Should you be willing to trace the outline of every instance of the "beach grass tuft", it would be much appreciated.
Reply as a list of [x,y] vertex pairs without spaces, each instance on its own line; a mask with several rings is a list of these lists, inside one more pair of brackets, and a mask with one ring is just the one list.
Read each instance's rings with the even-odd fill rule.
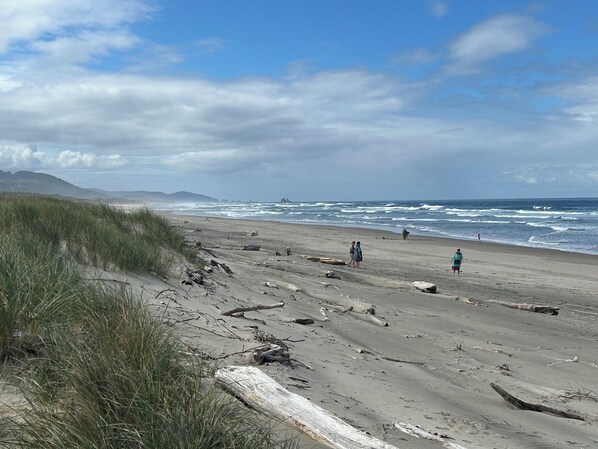
[[5,424],[0,443],[3,447],[30,448],[237,448],[244,449],[297,447],[294,441],[277,436],[270,423],[259,418],[212,386],[213,368],[190,353],[168,328],[149,313],[142,300],[124,286],[112,287],[93,283],[84,276],[89,266],[167,275],[174,257],[188,254],[180,237],[167,221],[145,209],[127,212],[104,205],[36,197],[8,196],[0,201],[0,353],[6,366],[13,366],[11,376],[18,379],[27,406],[15,410],[9,424]]

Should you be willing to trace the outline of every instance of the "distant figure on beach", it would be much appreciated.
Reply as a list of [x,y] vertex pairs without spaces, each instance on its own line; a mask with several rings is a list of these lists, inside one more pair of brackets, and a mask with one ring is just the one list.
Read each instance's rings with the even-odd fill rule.
[[402,233],[402,235],[403,239],[407,239],[408,235],[410,234],[409,231],[408,232],[406,228],[403,228]]
[[354,259],[355,241],[352,241],[349,251],[350,259],[348,263],[349,268],[350,267],[353,267],[354,263]]
[[360,245],[360,241],[357,241],[354,249],[353,262],[353,267],[358,268],[360,268],[360,263],[363,259],[362,250]]
[[481,238],[481,234],[479,232],[477,236],[478,240],[482,239]]
[[452,258],[452,266],[453,274],[455,274],[455,271],[459,276],[461,269],[460,271],[462,261],[463,259],[463,255],[460,250],[458,248]]

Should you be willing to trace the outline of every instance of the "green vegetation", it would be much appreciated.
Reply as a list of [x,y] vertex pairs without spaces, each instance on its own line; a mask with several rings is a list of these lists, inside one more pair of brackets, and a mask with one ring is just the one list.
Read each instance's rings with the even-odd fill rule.
[[0,353],[12,376],[17,375],[28,405],[15,411],[13,419],[5,423],[1,445],[8,448],[247,448],[295,447],[293,442],[277,440],[268,423],[261,421],[211,386],[211,367],[188,355],[182,344],[171,332],[148,313],[142,301],[125,288],[102,287],[87,280],[85,274],[91,267],[167,275],[175,257],[190,256],[180,237],[165,220],[146,210],[126,212],[102,205],[32,197],[4,196],[0,199]]

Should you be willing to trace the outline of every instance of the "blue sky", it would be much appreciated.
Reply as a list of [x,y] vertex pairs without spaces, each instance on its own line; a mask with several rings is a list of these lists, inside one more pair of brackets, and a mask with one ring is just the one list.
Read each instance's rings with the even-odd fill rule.
[[512,1],[506,0],[325,0],[188,1],[176,0],[1,0],[0,11],[0,169],[7,171],[30,170],[52,174],[80,186],[114,190],[194,191],[223,199],[276,201],[283,197],[298,200],[424,199],[598,196],[598,2],[591,0]]

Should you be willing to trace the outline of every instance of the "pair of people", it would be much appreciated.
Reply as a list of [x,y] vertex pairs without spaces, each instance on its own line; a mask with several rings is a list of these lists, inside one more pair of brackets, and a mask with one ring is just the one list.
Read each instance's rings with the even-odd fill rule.
[[352,241],[352,243],[349,251],[350,257],[348,264],[349,267],[360,268],[360,263],[363,259],[362,250],[360,245],[360,241]]

